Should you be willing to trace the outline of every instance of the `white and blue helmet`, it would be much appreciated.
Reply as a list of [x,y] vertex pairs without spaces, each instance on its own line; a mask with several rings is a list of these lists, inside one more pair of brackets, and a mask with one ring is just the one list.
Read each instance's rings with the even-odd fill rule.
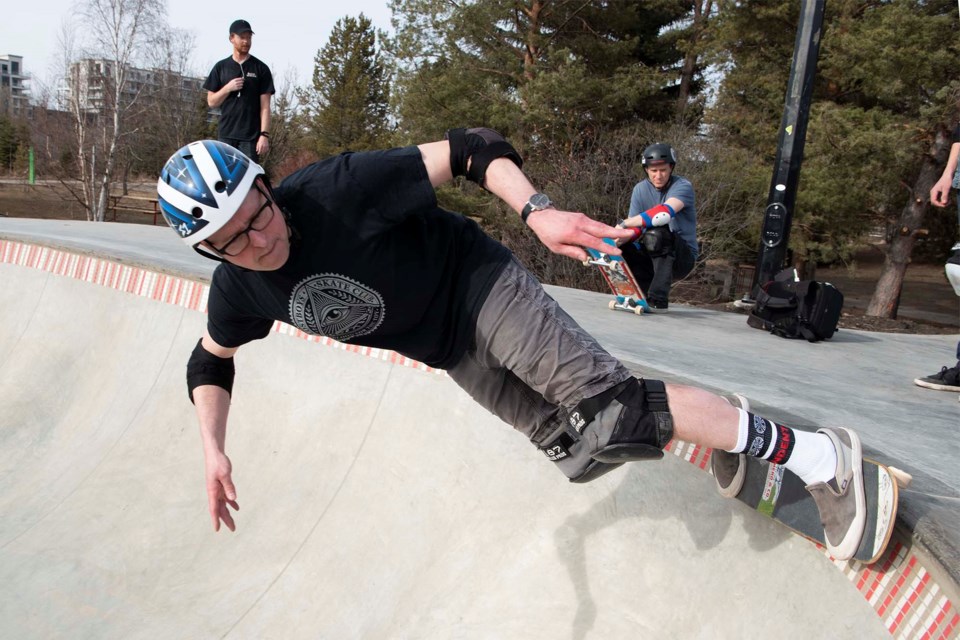
[[166,221],[188,245],[194,247],[215,233],[229,221],[243,202],[257,177],[265,173],[262,167],[234,147],[218,141],[204,140],[188,144],[172,155],[164,166],[157,184],[159,208]]

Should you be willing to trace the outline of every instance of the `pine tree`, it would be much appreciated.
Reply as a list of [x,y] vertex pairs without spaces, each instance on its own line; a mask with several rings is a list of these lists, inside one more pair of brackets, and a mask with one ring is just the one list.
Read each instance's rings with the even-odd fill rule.
[[389,102],[389,74],[376,42],[384,36],[375,32],[369,19],[362,14],[357,18],[348,16],[337,21],[325,46],[316,53],[312,87],[298,89],[297,94],[304,108],[303,123],[315,151],[322,157],[346,150],[362,150],[376,148],[384,142],[388,128]]
[[[831,262],[848,259],[867,229],[884,224],[888,231],[888,276],[883,276],[869,313],[895,317],[902,277],[927,209],[927,195],[945,156],[938,135],[956,115],[956,101],[949,90],[960,64],[956,3],[949,0],[887,0],[866,3],[855,0],[831,0],[827,6],[801,179],[790,243],[798,262]],[[753,161],[742,170],[751,176],[772,166],[797,23],[798,6],[795,0],[754,0],[748,3],[725,3],[715,41],[718,49],[727,53],[727,66],[716,104],[709,115],[712,134],[727,134],[735,145],[751,152]]]
[[392,0],[396,33],[393,50],[400,73],[398,77],[400,126],[412,137],[438,134],[452,126],[480,123],[496,127],[520,145],[557,143],[571,147],[579,140],[600,135],[603,131],[642,120],[665,120],[673,115],[683,57],[674,40],[661,37],[661,31],[685,18],[691,3],[679,0],[651,2],[611,2],[596,0],[491,0],[448,4],[437,0]]

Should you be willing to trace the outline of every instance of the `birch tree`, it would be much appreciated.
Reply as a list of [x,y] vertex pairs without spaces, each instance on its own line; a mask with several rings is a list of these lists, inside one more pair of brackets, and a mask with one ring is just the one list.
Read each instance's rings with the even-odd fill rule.
[[[84,28],[64,27],[61,42],[66,60],[87,64],[71,64],[69,108],[73,117],[76,148],[76,158],[81,180],[81,196],[88,220],[104,221],[108,206],[110,190],[117,168],[122,144],[131,131],[127,126],[146,87],[130,78],[135,63],[148,58],[147,52],[164,29],[165,3],[161,0],[82,0],[75,8],[76,19]],[[103,89],[96,101],[85,89],[91,87],[94,83]],[[72,33],[80,33],[85,40],[75,41]]]

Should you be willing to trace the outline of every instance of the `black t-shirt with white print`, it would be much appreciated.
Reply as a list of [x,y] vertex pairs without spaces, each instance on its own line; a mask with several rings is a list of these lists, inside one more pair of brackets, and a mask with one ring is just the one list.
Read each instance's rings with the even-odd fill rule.
[[208,329],[216,343],[233,348],[267,335],[274,320],[286,322],[309,334],[324,335],[342,342],[390,349],[440,369],[453,367],[470,345],[480,307],[511,253],[484,233],[473,220],[440,209],[417,146],[382,151],[346,153],[309,165],[286,178],[276,189],[277,202],[288,212],[300,239],[293,242],[290,259],[277,271],[255,273],[224,262],[215,270],[210,290]]
[[208,76],[203,86],[207,91],[216,92],[220,90],[234,78],[244,77],[244,85],[240,91],[230,93],[220,106],[220,117],[218,125],[218,138],[253,141],[257,139],[261,131],[260,97],[264,94],[276,94],[271,72],[268,66],[256,57],[250,55],[241,65],[231,56],[217,62]]

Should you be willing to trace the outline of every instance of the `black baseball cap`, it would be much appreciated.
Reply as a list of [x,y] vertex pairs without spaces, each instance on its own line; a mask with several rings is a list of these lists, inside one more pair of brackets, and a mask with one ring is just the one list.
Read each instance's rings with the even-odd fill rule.
[[233,22],[230,26],[229,34],[235,34],[240,35],[246,32],[254,33],[249,22],[242,19],[238,19]]

